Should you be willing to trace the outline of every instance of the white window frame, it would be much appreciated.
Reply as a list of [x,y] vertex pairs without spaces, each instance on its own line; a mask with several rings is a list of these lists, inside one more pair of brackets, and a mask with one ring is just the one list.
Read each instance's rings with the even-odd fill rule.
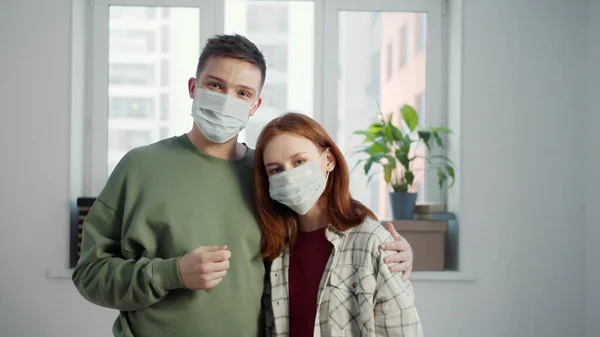
[[[337,135],[337,113],[331,113],[337,110],[337,95],[324,95],[338,92],[338,31],[340,11],[427,12],[426,65],[426,104],[428,112],[425,119],[425,125],[446,125],[445,66],[443,62],[445,52],[443,30],[444,24],[443,15],[445,0],[287,0],[291,1],[313,1],[315,9],[314,105],[313,118],[323,125],[335,140]],[[84,195],[98,195],[106,183],[108,152],[108,62],[109,6],[197,7],[200,11],[200,49],[204,46],[203,41],[216,34],[225,32],[225,0],[89,0],[92,9],[91,46],[89,54],[91,62],[87,73],[91,75],[88,93],[89,103],[86,116],[83,186],[82,191]],[[425,176],[426,186],[425,191],[428,200],[445,201],[446,191],[439,191],[435,172],[430,172]],[[280,1],[278,0],[260,0],[264,1]]]
[[83,187],[85,194],[94,196],[99,194],[106,182],[107,175],[108,149],[108,86],[109,10],[109,6],[146,6],[169,7],[181,7],[198,8],[200,14],[199,35],[201,41],[205,41],[210,37],[222,31],[224,19],[222,1],[218,0],[94,0],[90,4],[92,8],[92,27],[91,31],[92,43],[90,57],[91,55],[91,87],[90,93],[91,105],[89,110],[86,137],[87,152],[84,166],[87,170]]
[[[324,0],[323,17],[324,22],[323,57],[324,69],[331,69],[324,72],[324,79],[323,92],[332,93],[338,93],[338,75],[336,71],[338,67],[338,39],[339,11],[370,11],[393,12],[427,12],[425,49],[427,54],[426,63],[426,101],[427,111],[423,125],[447,125],[446,96],[446,66],[443,62],[446,48],[444,42],[445,36],[443,28],[446,2],[441,0]],[[315,112],[315,117],[327,130],[333,139],[337,139],[337,95],[324,95],[323,100],[323,106]],[[438,185],[436,172],[430,171],[425,174],[425,196],[428,201],[446,202],[446,189],[440,190]],[[412,53],[406,53],[410,57]]]

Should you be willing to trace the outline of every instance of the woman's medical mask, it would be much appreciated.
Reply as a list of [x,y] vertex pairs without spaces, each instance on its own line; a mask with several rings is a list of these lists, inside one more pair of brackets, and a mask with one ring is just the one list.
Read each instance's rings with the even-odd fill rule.
[[192,115],[195,123],[205,137],[215,143],[224,143],[235,136],[246,127],[249,117],[249,112],[252,106],[249,102],[228,95],[205,89],[197,89],[195,95],[192,106]]
[[326,186],[326,178],[323,173],[318,164],[323,156],[329,150],[325,150],[319,159],[269,177],[269,190],[271,199],[275,200],[288,207],[300,215],[304,215],[312,208],[323,192]]

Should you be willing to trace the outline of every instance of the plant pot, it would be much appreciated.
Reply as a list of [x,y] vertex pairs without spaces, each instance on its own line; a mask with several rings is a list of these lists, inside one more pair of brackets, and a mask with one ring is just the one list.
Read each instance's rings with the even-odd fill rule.
[[401,192],[390,192],[389,194],[392,213],[393,219],[404,220],[412,220],[414,217],[417,197],[417,193]]

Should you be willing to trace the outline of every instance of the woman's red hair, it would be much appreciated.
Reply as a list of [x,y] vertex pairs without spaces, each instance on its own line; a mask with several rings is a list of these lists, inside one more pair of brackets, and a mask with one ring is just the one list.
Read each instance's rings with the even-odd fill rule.
[[263,256],[270,260],[274,259],[282,253],[287,244],[293,245],[298,231],[297,214],[286,206],[270,198],[269,191],[269,183],[263,157],[266,146],[275,136],[285,133],[291,134],[311,140],[319,149],[324,150],[328,148],[335,159],[335,168],[329,175],[326,187],[318,203],[326,212],[330,224],[335,230],[342,232],[361,224],[367,216],[377,219],[372,211],[362,204],[352,198],[349,189],[349,172],[347,164],[341,151],[327,133],[323,127],[311,118],[302,114],[294,113],[288,113],[273,120],[265,126],[258,138],[255,154],[254,167],[255,199],[258,218],[263,234],[261,251]]

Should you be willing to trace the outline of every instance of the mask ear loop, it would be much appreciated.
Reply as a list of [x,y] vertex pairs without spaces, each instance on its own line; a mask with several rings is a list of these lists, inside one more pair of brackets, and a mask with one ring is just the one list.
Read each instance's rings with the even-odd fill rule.
[[317,159],[317,164],[320,162],[326,152],[327,153],[329,150],[329,148],[326,148],[320,156],[318,160]]
[[[317,162],[317,164],[319,163],[325,154],[326,153],[329,151],[329,148],[326,148],[321,155]],[[330,173],[330,171],[328,171],[326,172],[326,176],[325,180],[326,182],[328,181],[328,177]]]

